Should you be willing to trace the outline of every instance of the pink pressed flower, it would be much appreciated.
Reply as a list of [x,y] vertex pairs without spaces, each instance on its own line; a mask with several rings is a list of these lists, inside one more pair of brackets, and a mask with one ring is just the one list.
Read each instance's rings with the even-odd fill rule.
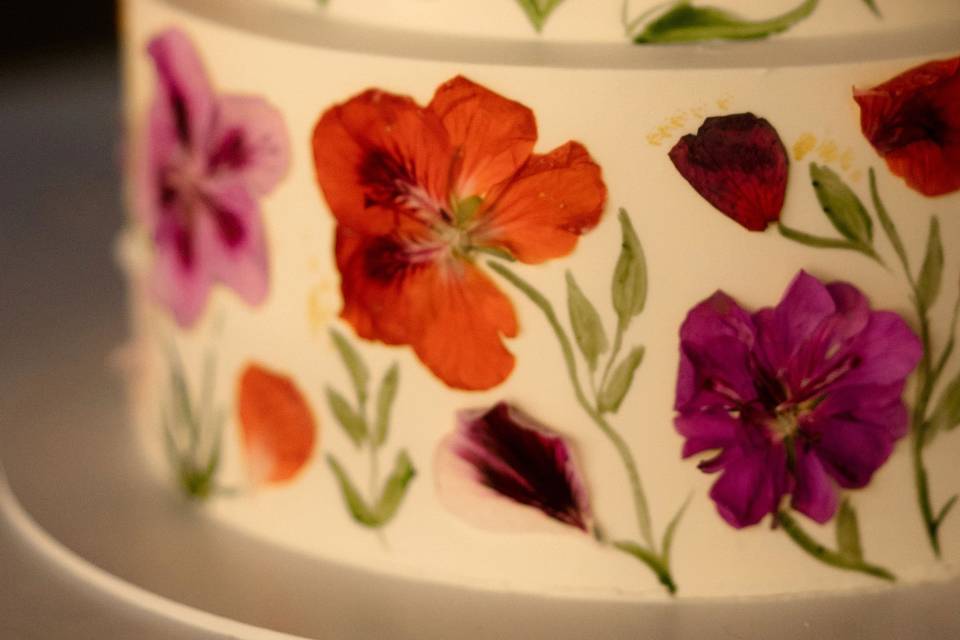
[[839,282],[826,285],[803,271],[797,275],[777,306],[749,313],[721,291],[691,309],[680,331],[681,356],[676,399],[676,428],[685,439],[683,457],[714,450],[718,455],[699,464],[703,472],[720,474],[710,493],[723,519],[737,528],[753,525],[779,508],[784,497],[789,495],[792,508],[823,524],[837,513],[837,488],[862,488],[892,453],[895,442],[907,433],[907,411],[901,398],[906,380],[921,358],[921,342],[900,316],[891,312],[872,310],[863,294],[851,285]]
[[591,529],[590,507],[586,489],[569,444],[565,439],[514,407],[502,402],[489,409],[460,411],[457,431],[440,443],[435,462],[435,475],[441,501],[457,515],[482,528],[501,531],[545,529],[556,523],[584,531]]
[[161,303],[170,308],[180,326],[192,325],[202,313],[211,285],[217,281],[233,289],[249,304],[256,305],[264,300],[268,287],[267,253],[258,199],[272,190],[287,170],[289,159],[289,145],[280,113],[259,97],[215,94],[194,47],[184,33],[172,29],[152,39],[147,47],[156,69],[157,81],[155,97],[149,112],[146,152],[138,212],[151,233],[155,248],[153,287]]

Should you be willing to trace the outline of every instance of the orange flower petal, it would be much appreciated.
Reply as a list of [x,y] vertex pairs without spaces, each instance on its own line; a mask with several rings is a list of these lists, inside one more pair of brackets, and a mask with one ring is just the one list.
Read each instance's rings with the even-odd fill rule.
[[245,451],[252,479],[258,484],[282,482],[291,479],[300,471],[310,457],[315,445],[317,427],[311,411],[305,399],[290,378],[272,372],[256,364],[249,364],[239,379],[237,406]]
[[368,90],[345,103],[328,109],[322,116],[314,129],[312,143],[317,179],[331,211],[338,221],[360,232],[378,235],[388,233],[409,224],[417,226],[424,222],[416,216],[424,214],[420,208],[410,204],[410,197],[403,189],[408,186],[424,199],[447,204],[452,153],[446,132],[435,114],[418,106],[412,99],[375,90]]
[[534,264],[569,254],[575,247],[579,236],[595,227],[600,220],[606,202],[607,190],[602,178],[601,170],[582,144],[569,142],[545,155],[534,155],[512,181],[503,186],[502,190],[480,215],[485,218],[473,237],[480,244],[505,248],[520,261]]
[[516,317],[510,301],[471,263],[453,258],[444,253],[431,260],[411,261],[410,247],[388,237],[365,237],[341,228],[338,232],[336,246],[337,261],[342,277],[341,287],[344,300],[341,316],[352,325],[360,337],[392,344],[410,344],[420,359],[433,373],[451,387],[471,390],[492,388],[507,378],[514,367],[514,356],[503,346],[502,337],[514,337],[518,331]]
[[452,146],[460,151],[459,170],[454,190],[459,197],[485,196],[489,189],[514,175],[530,156],[537,138],[537,128],[533,112],[525,106],[493,92],[459,75],[440,86],[428,108],[440,118],[449,135]]

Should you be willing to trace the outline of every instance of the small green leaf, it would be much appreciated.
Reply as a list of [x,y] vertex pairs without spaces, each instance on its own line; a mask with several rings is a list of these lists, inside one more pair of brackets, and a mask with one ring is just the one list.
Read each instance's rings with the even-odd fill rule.
[[394,463],[394,468],[385,483],[375,510],[377,526],[381,526],[389,522],[395,515],[405,496],[409,484],[417,474],[409,456],[404,449],[398,453]]
[[818,200],[824,212],[832,224],[842,236],[856,244],[872,247],[873,235],[872,222],[863,204],[859,198],[831,168],[811,163],[809,168],[811,180]]
[[878,18],[882,18],[881,12],[875,0],[863,0],[864,3],[873,14]]
[[621,252],[615,267],[612,285],[612,297],[614,309],[618,315],[618,321],[621,327],[625,329],[633,317],[639,315],[645,307],[648,283],[645,259],[641,244],[626,210],[621,208],[618,214],[622,232],[622,241]]
[[326,393],[329,406],[337,421],[354,443],[355,445],[359,446],[366,440],[368,432],[365,420],[350,404],[342,395],[335,390],[328,387]]
[[848,500],[843,500],[836,517],[836,537],[838,550],[841,555],[859,561],[863,561],[863,553],[860,538],[860,534],[857,515]]
[[938,217],[933,216],[931,220],[925,256],[916,285],[916,294],[918,303],[922,309],[928,310],[935,304],[941,289],[944,264],[944,256]]
[[396,397],[399,380],[399,370],[397,364],[393,364],[384,376],[381,382],[377,398],[377,403],[373,442],[376,447],[380,447],[386,440],[389,429],[391,410]]
[[668,569],[670,565],[670,557],[673,540],[676,530],[692,499],[691,495],[683,503],[669,523],[664,532],[661,546],[663,561]]
[[550,15],[564,0],[517,0],[518,3],[525,12],[536,30],[541,31],[547,19]]
[[710,6],[693,6],[689,0],[680,0],[669,5],[652,19],[641,32],[635,33],[644,19],[634,20],[629,27],[630,35],[636,44],[685,43],[720,39],[739,40],[764,38],[786,30],[809,16],[817,8],[818,0],[805,0],[792,10],[766,20],[748,20],[728,11]]
[[894,223],[880,197],[877,185],[875,172],[872,166],[869,171],[869,177],[871,196],[873,204],[880,222],[883,229],[906,271],[910,273],[909,259],[902,239]]
[[348,510],[355,521],[362,525],[369,527],[377,527],[379,524],[377,516],[355,487],[340,463],[332,454],[328,454],[327,459],[330,467],[336,477]]
[[332,328],[330,332],[333,343],[350,375],[359,405],[363,406],[366,402],[369,379],[369,372],[360,355],[343,335]]
[[577,284],[572,274],[568,271],[566,275],[568,308],[570,321],[576,341],[591,370],[595,372],[599,355],[607,351],[609,344],[601,319],[598,312]]
[[929,445],[940,431],[950,431],[960,426],[960,372],[948,383],[944,389],[931,416],[925,433],[924,444]]
[[633,349],[617,366],[604,387],[599,393],[598,402],[598,408],[601,413],[617,412],[632,384],[635,372],[643,360],[645,348],[641,346]]

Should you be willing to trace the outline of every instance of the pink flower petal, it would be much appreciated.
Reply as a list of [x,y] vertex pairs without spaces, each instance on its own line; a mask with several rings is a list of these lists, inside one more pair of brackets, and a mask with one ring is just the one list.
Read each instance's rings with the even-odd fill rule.
[[798,447],[796,454],[794,473],[796,480],[796,485],[793,491],[791,505],[794,509],[806,515],[820,524],[828,522],[835,514],[838,506],[838,498],[836,488],[818,458],[814,455]]
[[216,115],[207,145],[208,171],[215,176],[226,174],[240,178],[255,197],[271,192],[288,170],[290,153],[287,132],[280,112],[264,100],[256,97],[227,95],[219,98],[216,105]]
[[148,45],[148,53],[152,56],[158,77],[158,91],[156,99],[166,111],[166,122],[172,127],[172,131],[183,146],[189,148],[207,139],[214,114],[215,97],[202,63],[189,38],[181,30],[171,29],[152,39]]
[[204,214],[198,217],[196,234],[200,252],[212,276],[217,280],[233,290],[248,304],[256,306],[264,301],[268,292],[269,272],[263,226],[257,202],[236,179],[205,184]]

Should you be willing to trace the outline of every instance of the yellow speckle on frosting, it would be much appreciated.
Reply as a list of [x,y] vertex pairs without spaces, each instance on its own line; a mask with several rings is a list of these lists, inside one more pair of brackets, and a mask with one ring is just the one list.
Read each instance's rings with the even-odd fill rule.
[[307,311],[308,321],[311,331],[316,335],[322,335],[337,314],[329,302],[329,294],[332,289],[331,283],[327,281],[323,281],[314,286],[309,293],[307,303]]
[[798,161],[802,160],[817,146],[817,137],[810,133],[803,133],[796,141],[793,145],[793,157]]
[[824,162],[833,162],[839,157],[839,150],[835,142],[831,140],[825,140],[820,146],[817,151],[819,158]]

